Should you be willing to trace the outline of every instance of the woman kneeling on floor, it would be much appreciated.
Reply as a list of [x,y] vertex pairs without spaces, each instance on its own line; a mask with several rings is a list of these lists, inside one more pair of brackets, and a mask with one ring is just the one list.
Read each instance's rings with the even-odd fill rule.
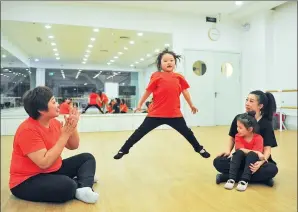
[[99,195],[92,190],[94,179],[96,163],[94,157],[89,153],[84,153],[62,160],[61,153],[65,147],[71,150],[77,149],[79,145],[79,135],[77,129],[77,125],[80,115],[77,108],[73,108],[68,117],[64,117],[65,121],[64,125],[55,119],[59,114],[59,108],[51,90],[47,87],[40,86],[28,91],[23,97],[24,107],[29,116],[18,128],[14,137],[12,157],[10,169],[10,175],[9,186],[13,195],[21,199],[37,202],[58,202],[62,203],[75,198],[87,203],[95,203],[98,199]]

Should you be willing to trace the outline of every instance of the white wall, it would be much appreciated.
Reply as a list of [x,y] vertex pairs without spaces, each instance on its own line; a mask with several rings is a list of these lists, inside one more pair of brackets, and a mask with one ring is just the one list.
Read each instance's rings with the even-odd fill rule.
[[[242,63],[242,95],[244,100],[248,93],[252,90],[258,89],[263,90],[297,89],[297,2],[289,2],[273,10],[266,13],[257,14],[247,21],[251,26],[249,31],[243,31],[241,35]],[[297,110],[285,110],[286,114],[288,114],[287,123],[291,128],[297,129]],[[297,92],[290,95],[284,93],[282,98],[285,106],[297,106]],[[277,93],[275,94],[278,105],[280,99]]]

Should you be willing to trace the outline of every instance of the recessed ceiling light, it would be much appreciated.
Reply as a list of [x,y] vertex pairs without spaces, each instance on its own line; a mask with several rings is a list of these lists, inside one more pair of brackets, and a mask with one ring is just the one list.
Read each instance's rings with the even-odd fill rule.
[[87,58],[90,56],[86,54],[87,55],[83,55]]
[[45,25],[45,28],[50,29],[51,27],[51,25]]
[[114,60],[110,60],[110,62],[114,62]]
[[235,1],[235,4],[238,6],[242,5],[244,3],[241,1]]
[[90,50],[86,50],[87,53],[90,53]]
[[55,56],[59,56],[59,54],[57,53],[55,53]]
[[107,65],[110,65],[112,63],[107,63]]
[[115,56],[114,59],[118,59],[118,56]]
[[100,30],[96,28],[93,29],[94,32],[98,32]]
[[139,61],[135,62],[137,64],[140,62],[137,62]]
[[148,54],[147,53],[147,57],[150,57],[152,55]]
[[52,42],[51,44],[52,46],[56,46],[56,43]]
[[120,55],[124,54],[122,52],[118,52],[119,56]]
[[55,36],[51,35],[47,37],[50,39],[53,39],[54,37]]
[[7,56],[3,54],[2,57],[5,58]]
[[143,33],[141,32],[136,34],[139,36],[143,36]]
[[87,59],[85,58],[82,59],[85,61],[87,61]]
[[131,44],[132,44],[136,43],[133,41],[128,42]]
[[142,58],[139,60],[144,61],[144,59]]
[[54,51],[59,51],[56,49],[56,48],[52,50]]
[[129,66],[133,67],[135,65],[132,64]]
[[171,45],[169,44],[165,44],[165,47],[169,47]]
[[155,52],[157,53],[161,50],[158,49],[156,49]]
[[35,59],[35,62],[38,62],[39,60],[40,59]]
[[124,50],[128,50],[128,48],[126,47],[124,47]]
[[92,38],[89,40],[94,41],[95,41],[95,38]]
[[57,60],[60,60],[60,57],[56,57]]
[[86,64],[85,60],[84,62],[83,60],[82,64]]
[[27,71],[29,70],[27,69],[26,69]]
[[94,46],[90,44],[90,45],[87,46],[90,48],[92,48]]

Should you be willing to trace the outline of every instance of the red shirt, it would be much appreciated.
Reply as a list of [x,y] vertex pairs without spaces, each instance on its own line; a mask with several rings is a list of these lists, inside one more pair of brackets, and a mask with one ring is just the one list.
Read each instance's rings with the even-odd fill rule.
[[148,112],[148,117],[159,117],[168,118],[181,117],[183,116],[180,110],[180,96],[181,92],[189,87],[189,85],[183,76],[177,73],[171,72],[156,72],[152,74],[152,75],[148,86],[146,90],[153,93],[153,98],[154,100]]
[[92,105],[96,105],[97,104],[96,99],[99,97],[97,93],[91,93],[89,96],[89,104]]
[[61,156],[53,163],[51,167],[44,169],[39,168],[27,155],[30,153],[46,148],[48,150],[52,148],[55,145],[59,138],[61,133],[61,125],[59,121],[55,119],[51,119],[49,128],[42,126],[38,121],[31,118],[28,118],[19,126],[14,137],[12,157],[11,161],[10,170],[10,174],[9,187],[12,188],[18,185],[29,178],[38,174],[42,173],[46,173],[53,172],[59,170],[62,164],[62,160]]
[[59,107],[60,111],[60,114],[69,114],[70,109],[70,105],[68,103],[64,102],[62,104],[61,103]]
[[121,102],[120,107],[120,111],[123,112],[127,113],[128,112],[128,108],[126,104],[122,104]]
[[249,142],[245,140],[244,139],[244,138],[237,133],[235,136],[235,150],[242,148],[249,149],[247,150],[252,150],[256,151],[263,152],[263,140],[262,136],[258,134],[254,134],[254,135],[251,141]]

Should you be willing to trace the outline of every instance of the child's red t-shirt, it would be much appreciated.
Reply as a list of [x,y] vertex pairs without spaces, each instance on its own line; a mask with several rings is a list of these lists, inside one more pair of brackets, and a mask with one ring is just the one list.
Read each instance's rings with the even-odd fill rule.
[[183,116],[180,110],[180,96],[181,92],[189,87],[189,85],[183,76],[177,73],[171,72],[155,72],[151,77],[149,84],[146,90],[153,93],[153,98],[154,100],[148,112],[148,117],[159,117],[170,118],[181,117]]
[[61,156],[53,163],[51,167],[44,169],[39,168],[27,155],[30,153],[46,148],[48,150],[52,148],[55,145],[59,138],[61,133],[61,123],[55,119],[51,119],[49,128],[42,126],[38,121],[31,118],[28,118],[19,126],[14,137],[12,157],[11,161],[10,170],[10,174],[9,185],[10,189],[18,185],[29,178],[38,174],[42,173],[46,173],[53,172],[59,170],[62,164],[62,160]]
[[258,134],[254,134],[254,135],[251,141],[249,142],[245,141],[243,137],[238,134],[236,134],[235,137],[235,150],[237,150],[241,148],[246,148],[244,149],[252,150],[256,151],[263,152],[263,140],[262,136]]

